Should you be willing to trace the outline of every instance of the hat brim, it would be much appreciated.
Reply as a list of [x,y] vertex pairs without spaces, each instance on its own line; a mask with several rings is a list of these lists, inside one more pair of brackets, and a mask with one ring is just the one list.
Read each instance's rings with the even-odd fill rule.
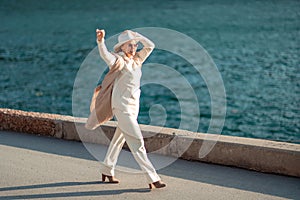
[[121,46],[126,43],[130,41],[135,40],[137,42],[139,42],[139,40],[135,39],[130,39],[117,43],[114,47],[114,51],[117,53],[121,51]]

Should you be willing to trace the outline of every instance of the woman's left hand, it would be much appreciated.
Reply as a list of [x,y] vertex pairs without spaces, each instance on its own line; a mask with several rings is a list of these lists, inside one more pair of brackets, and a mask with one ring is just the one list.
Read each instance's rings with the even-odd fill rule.
[[103,40],[105,36],[105,32],[102,28],[102,30],[96,29],[97,39],[99,42],[103,42],[101,41]]

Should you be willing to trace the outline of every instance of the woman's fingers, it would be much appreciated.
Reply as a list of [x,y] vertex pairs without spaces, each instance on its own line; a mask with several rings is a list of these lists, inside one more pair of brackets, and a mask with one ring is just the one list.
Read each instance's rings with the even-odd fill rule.
[[100,39],[104,38],[105,34],[105,32],[102,28],[102,30],[96,29],[96,31],[98,39]]
[[96,28],[96,32],[99,33],[103,33],[106,32],[102,29],[103,30],[97,29]]

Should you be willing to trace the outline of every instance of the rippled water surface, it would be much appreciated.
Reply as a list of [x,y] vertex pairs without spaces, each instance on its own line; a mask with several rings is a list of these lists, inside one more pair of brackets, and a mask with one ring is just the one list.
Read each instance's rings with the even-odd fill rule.
[[[227,110],[226,119],[222,134],[300,143],[300,60],[299,56],[300,20],[300,1],[243,1],[155,1],[79,1],[41,1],[35,0],[21,1],[2,0],[0,4],[0,17],[1,21],[0,32],[0,107],[72,115],[72,94],[75,77],[83,61],[95,46],[95,28],[106,28],[107,38],[124,30],[142,27],[162,27],[172,29],[185,34],[194,39],[206,49],[216,64],[223,79],[227,101]],[[179,101],[169,89],[154,83],[142,87],[141,105],[139,119],[139,123],[160,125],[161,120],[149,120],[149,108],[154,117],[164,107],[168,115],[165,126],[178,128],[181,118]],[[191,83],[199,101],[199,105],[190,104],[191,108],[198,106],[201,112],[198,131],[206,133],[211,115],[210,97],[205,83],[196,71],[183,59],[156,49],[146,62],[154,62],[167,65],[178,71]],[[188,116],[192,119],[200,116]],[[165,81],[175,81],[171,78]]]

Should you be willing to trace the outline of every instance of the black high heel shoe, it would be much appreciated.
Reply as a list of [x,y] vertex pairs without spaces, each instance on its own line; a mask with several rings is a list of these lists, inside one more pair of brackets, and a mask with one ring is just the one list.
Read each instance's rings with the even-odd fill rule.
[[152,189],[157,188],[161,188],[166,187],[166,184],[160,181],[156,181],[158,182],[154,182],[150,184],[149,183],[149,188]]
[[110,176],[102,174],[102,182],[105,182],[106,176],[108,179],[108,183],[112,183],[115,184],[119,183],[120,181],[112,176]]

